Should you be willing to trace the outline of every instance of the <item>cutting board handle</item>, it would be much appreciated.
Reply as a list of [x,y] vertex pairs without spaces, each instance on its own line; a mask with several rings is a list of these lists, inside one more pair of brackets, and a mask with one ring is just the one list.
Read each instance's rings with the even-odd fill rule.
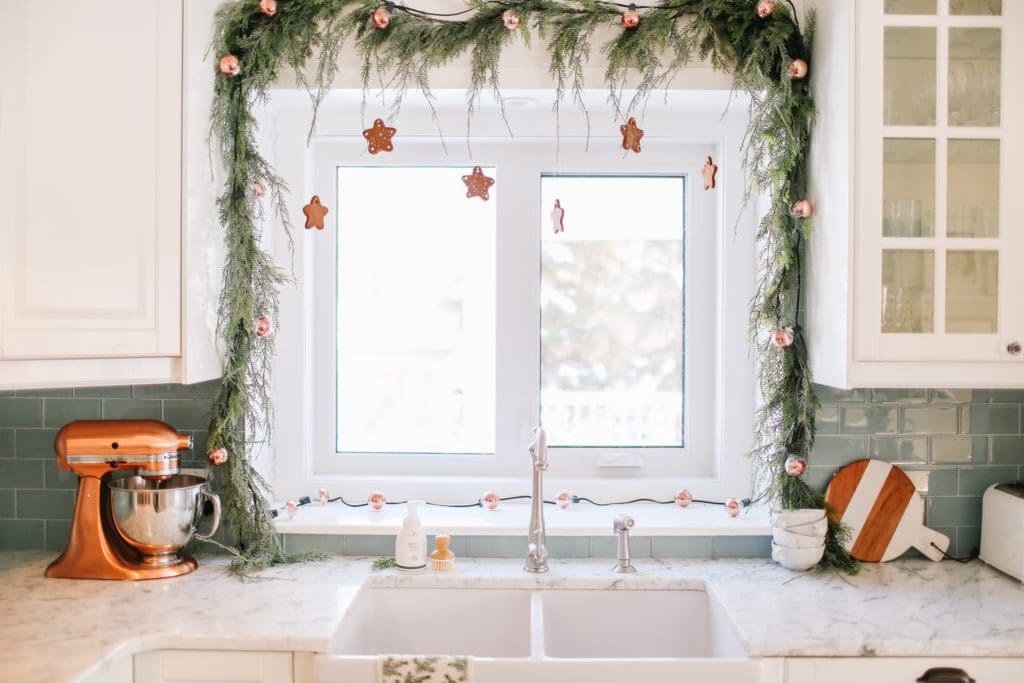
[[951,540],[946,535],[926,527],[922,526],[918,539],[912,544],[915,548],[928,558],[934,561],[941,561],[944,557],[944,553],[948,548]]

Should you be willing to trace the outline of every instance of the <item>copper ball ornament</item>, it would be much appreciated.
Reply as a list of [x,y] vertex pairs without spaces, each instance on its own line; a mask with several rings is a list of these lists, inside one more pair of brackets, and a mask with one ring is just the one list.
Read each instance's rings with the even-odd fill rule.
[[255,196],[260,199],[265,197],[267,190],[266,185],[262,181],[258,180],[253,183]]
[[687,489],[682,489],[677,492],[674,499],[676,504],[681,508],[685,508],[689,507],[693,500],[692,494]]
[[790,79],[796,80],[800,80],[806,77],[808,72],[808,66],[807,62],[801,59],[794,59],[786,72]]
[[493,491],[486,491],[481,498],[481,503],[487,510],[496,510],[499,506],[500,500],[500,496]]
[[381,7],[374,11],[372,17],[372,21],[375,27],[382,30],[389,27],[391,20],[391,13],[385,8]]
[[759,18],[764,19],[771,17],[774,12],[776,4],[774,0],[761,0],[756,7],[756,11]]
[[259,11],[264,15],[268,17],[272,17],[276,15],[278,8],[277,0],[260,0],[259,5]]
[[288,519],[290,520],[295,518],[297,514],[298,509],[298,505],[296,501],[292,500],[288,500],[285,505],[287,513]]
[[808,199],[801,199],[793,204],[791,211],[792,215],[798,218],[805,219],[809,218],[813,215],[814,209],[813,205]]
[[368,498],[368,504],[371,509],[375,511],[382,511],[386,505],[386,499],[383,493],[378,491],[373,491]]
[[772,343],[778,348],[787,348],[793,345],[795,337],[795,333],[794,328],[790,327],[776,329],[774,333],[773,332]]
[[221,73],[227,76],[232,77],[239,75],[241,71],[241,67],[239,59],[235,56],[229,54],[222,57],[219,62],[219,69]]
[[804,458],[795,455],[791,455],[787,457],[785,464],[785,470],[788,475],[796,477],[797,476],[801,476],[807,470],[807,464]]
[[273,333],[274,328],[272,320],[266,316],[261,316],[256,323],[256,335],[259,337],[265,337]]
[[515,30],[519,28],[521,23],[521,18],[513,9],[506,9],[501,16],[504,27],[510,30]]
[[742,509],[742,504],[738,499],[730,498],[724,504],[724,508],[727,514],[731,517],[738,517]]
[[321,505],[326,505],[330,500],[329,491],[325,488],[318,488],[318,495],[319,501]]
[[228,461],[228,451],[222,447],[209,451],[207,455],[208,461],[212,466],[222,466]]
[[557,493],[555,500],[557,506],[562,509],[567,509],[572,505],[574,497],[570,491],[562,490]]
[[620,21],[623,28],[630,29],[634,28],[640,24],[640,15],[635,9],[631,8],[623,12]]

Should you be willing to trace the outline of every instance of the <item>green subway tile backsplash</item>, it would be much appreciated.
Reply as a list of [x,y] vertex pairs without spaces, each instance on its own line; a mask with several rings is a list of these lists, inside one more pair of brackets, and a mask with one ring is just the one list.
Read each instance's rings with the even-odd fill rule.
[[13,519],[15,516],[15,497],[16,491],[13,489],[0,489],[0,520],[5,519]]
[[[950,536],[952,553],[965,554],[977,547],[980,535],[981,495],[988,484],[1024,476],[1024,433],[1020,432],[1024,390],[891,390],[842,390],[816,386],[821,403],[818,438],[805,479],[814,487],[824,489],[837,467],[866,456],[882,458],[928,474],[926,522]],[[181,456],[185,466],[204,466],[207,417],[218,381],[189,386],[155,385],[0,392],[0,549],[31,548],[59,551],[66,542],[77,477],[54,467],[53,443],[57,428],[69,420],[86,417],[163,419],[194,438],[194,448]],[[631,549],[635,557],[692,558],[767,556],[770,550],[768,537],[634,537]],[[355,555],[391,555],[394,549],[392,536],[291,536],[284,537],[287,550],[319,550]],[[456,555],[521,557],[525,551],[525,537],[456,537]],[[552,555],[567,557],[615,557],[614,537],[551,537]]]
[[74,420],[90,420],[101,419],[101,400],[93,398],[56,398],[44,400],[44,426],[58,428]]
[[[1022,390],[955,389],[846,391],[816,386],[822,405],[819,415],[825,415],[826,430],[820,432],[804,478],[812,486],[823,491],[837,467],[867,455],[903,465],[908,470],[922,472],[927,479],[926,524],[951,536],[951,552],[964,556],[976,550],[980,540],[981,496],[990,484],[1024,478],[1024,436],[1021,431]],[[833,424],[837,410],[841,417],[837,426]]]
[[1002,434],[1020,434],[1020,405],[1014,404],[1000,404],[998,405],[977,405],[963,406],[961,413],[961,431],[965,433]]
[[33,398],[10,397],[8,398],[0,398],[0,418],[1,426],[8,428],[29,427],[43,427],[43,398]]
[[991,454],[990,460],[992,464],[1013,464],[1024,465],[1024,436],[992,436],[990,452]]
[[[58,429],[31,428],[33,429],[16,429],[15,454],[18,459],[52,459],[54,455],[53,444]],[[4,414],[0,412],[0,420]]]
[[163,401],[150,399],[138,399],[110,398],[103,399],[101,413],[103,419],[163,419]]
[[53,444],[58,428],[75,419],[163,419],[182,431],[192,434],[195,444],[194,450],[181,454],[184,466],[205,466],[206,420],[219,380],[195,385],[156,385],[5,391],[0,398],[0,549],[62,549],[67,541],[78,476],[56,468]]
[[11,460],[0,460],[0,486],[12,489],[39,489],[44,488],[44,462],[39,460]]

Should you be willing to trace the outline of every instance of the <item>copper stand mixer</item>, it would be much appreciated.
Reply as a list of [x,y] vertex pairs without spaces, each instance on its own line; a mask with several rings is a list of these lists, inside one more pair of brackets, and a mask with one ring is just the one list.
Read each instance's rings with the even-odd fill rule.
[[[58,468],[77,473],[79,480],[71,530],[66,549],[46,570],[46,577],[97,579],[150,579],[176,576],[195,571],[196,559],[179,551],[194,533],[204,498],[213,503],[214,517],[208,537],[214,533],[219,523],[220,502],[218,497],[204,490],[206,481],[201,477],[179,474],[179,451],[191,448],[191,436],[178,434],[171,426],[157,420],[91,420],[68,423],[58,432],[55,441]],[[114,471],[136,471],[136,476],[112,479]]]

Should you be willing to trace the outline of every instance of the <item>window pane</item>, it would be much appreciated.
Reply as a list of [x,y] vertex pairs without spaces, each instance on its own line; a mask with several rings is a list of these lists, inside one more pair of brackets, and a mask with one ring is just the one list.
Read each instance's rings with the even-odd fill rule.
[[884,94],[883,99],[884,125],[936,125],[936,28],[922,28],[890,27],[884,29]]
[[[495,280],[496,186],[491,188],[491,201],[467,200],[460,167],[338,167],[338,253],[337,446],[339,451],[371,452],[490,453],[495,449]],[[496,177],[492,167],[486,175]]]
[[[541,383],[541,418],[553,446],[683,446],[684,275],[684,178],[676,177],[547,176],[542,178]],[[563,232],[554,233],[550,213],[557,198],[565,212]]]

